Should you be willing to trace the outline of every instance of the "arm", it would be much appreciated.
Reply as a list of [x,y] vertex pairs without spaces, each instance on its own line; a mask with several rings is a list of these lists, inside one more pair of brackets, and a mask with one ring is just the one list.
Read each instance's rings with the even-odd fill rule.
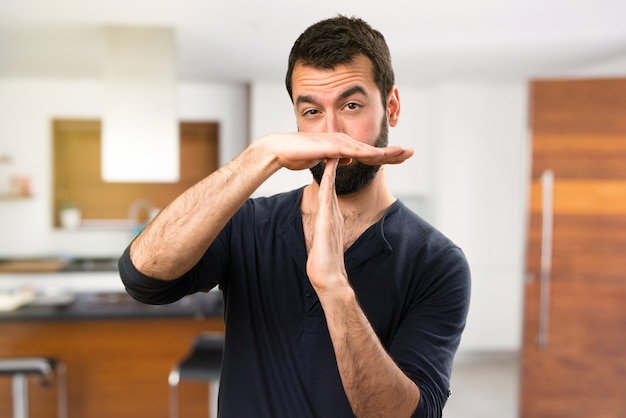
[[294,170],[308,169],[322,159],[343,157],[354,158],[369,164],[398,163],[409,157],[412,153],[399,147],[375,148],[354,140],[343,134],[318,134],[292,133],[270,135],[255,140],[235,159],[193,186],[169,204],[131,244],[130,257],[134,266],[143,274],[160,280],[173,280],[181,276],[197,263],[220,231],[237,210],[264,181],[282,167]]
[[269,153],[262,153],[260,143],[253,143],[232,161],[197,183],[178,197],[165,208],[132,243],[130,249],[131,260],[138,270],[151,277],[164,280],[172,280],[181,276],[196,264],[206,249],[233,214],[262,182],[262,181],[280,168]]
[[360,418],[385,416],[402,417],[410,417],[416,409],[420,398],[419,388],[407,377],[386,352],[359,305],[349,283],[343,262],[342,216],[339,210],[333,185],[336,162],[329,159],[320,188],[320,206],[315,228],[314,240],[307,263],[307,271],[324,310],[343,385],[355,415]]

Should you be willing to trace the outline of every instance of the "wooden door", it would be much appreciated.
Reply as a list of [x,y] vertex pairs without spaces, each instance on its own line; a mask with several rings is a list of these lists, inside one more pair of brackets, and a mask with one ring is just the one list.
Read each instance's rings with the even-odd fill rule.
[[626,79],[535,81],[531,87],[532,171],[527,248],[528,280],[525,287],[524,326],[521,379],[521,418],[564,417],[613,418],[626,416]]

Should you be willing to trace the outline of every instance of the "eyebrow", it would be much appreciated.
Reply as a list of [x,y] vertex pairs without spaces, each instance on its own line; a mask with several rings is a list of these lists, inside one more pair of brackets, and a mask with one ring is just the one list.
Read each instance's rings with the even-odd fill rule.
[[[339,101],[343,100],[355,94],[359,94],[368,95],[363,87],[359,85],[354,86],[349,88],[343,92],[339,95],[338,100]],[[312,96],[308,95],[299,95],[296,100],[296,105],[305,104],[312,104],[316,105],[320,103]]]

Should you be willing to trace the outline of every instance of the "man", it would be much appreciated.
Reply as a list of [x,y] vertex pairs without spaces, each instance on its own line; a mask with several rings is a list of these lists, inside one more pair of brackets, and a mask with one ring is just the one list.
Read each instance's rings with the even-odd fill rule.
[[[469,270],[463,254],[456,246],[393,197],[385,182],[383,164],[401,163],[413,155],[413,150],[387,146],[387,128],[398,123],[400,104],[387,45],[382,35],[360,19],[340,16],[313,24],[297,39],[290,54],[286,82],[294,106],[299,132],[266,135],[253,141],[239,156],[179,196],[133,241],[120,260],[120,273],[130,295],[146,303],[171,303],[187,294],[220,286],[224,293],[226,334],[219,400],[220,416],[228,418],[261,417],[440,417],[448,394],[450,370],[465,322],[469,300]],[[252,193],[277,170],[285,167],[292,170],[311,169],[314,179],[309,186],[268,198],[249,199]]]

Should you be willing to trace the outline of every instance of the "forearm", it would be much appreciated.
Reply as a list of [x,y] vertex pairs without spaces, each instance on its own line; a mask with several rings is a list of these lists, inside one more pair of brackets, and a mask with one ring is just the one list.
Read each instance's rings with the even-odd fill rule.
[[193,186],[178,197],[165,208],[161,212],[133,242],[130,249],[131,260],[136,268],[144,274],[157,279],[170,280],[178,278],[196,264],[221,230],[237,210],[265,180],[280,168],[271,154],[263,151],[260,145],[253,143],[233,160]]
[[383,347],[359,305],[353,291],[348,285],[332,294],[321,295],[320,300],[323,306],[343,385],[356,418],[389,416],[398,417],[410,417],[417,408],[420,395],[418,387],[410,380],[394,362]]
[[344,134],[300,133],[270,134],[256,140],[232,161],[195,185],[180,196],[164,209],[132,243],[130,253],[133,264],[141,273],[157,279],[170,280],[178,278],[196,264],[211,243],[236,211],[264,181],[282,167],[292,170],[308,169],[327,157],[347,157],[371,164],[399,163],[412,156],[412,151],[397,147],[377,148],[355,141]]

